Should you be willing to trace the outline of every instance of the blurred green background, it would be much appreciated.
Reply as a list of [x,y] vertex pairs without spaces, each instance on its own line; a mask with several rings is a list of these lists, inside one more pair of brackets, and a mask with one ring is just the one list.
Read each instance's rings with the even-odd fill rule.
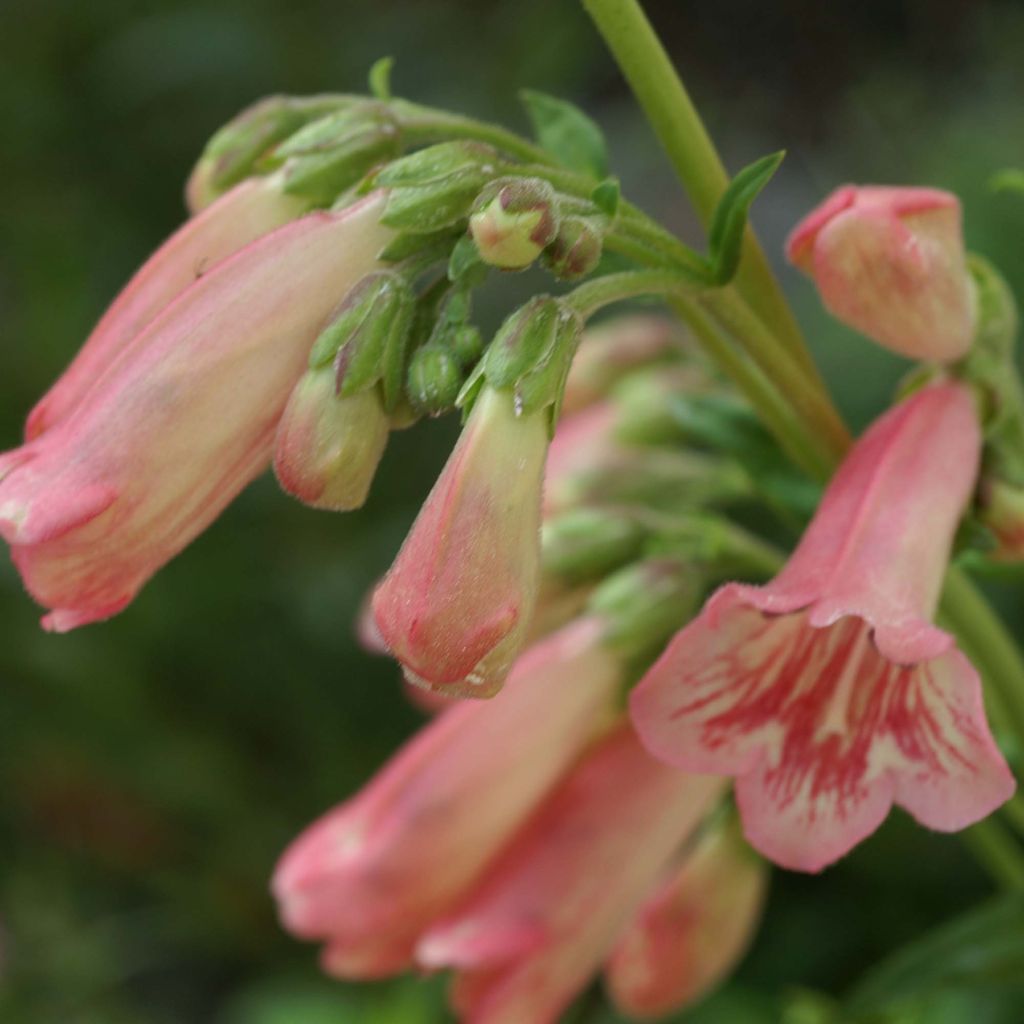
[[[5,1024],[413,1024],[445,1021],[437,982],[347,988],[318,977],[313,950],[284,936],[275,923],[266,883],[280,849],[305,823],[358,787],[417,722],[390,664],[359,651],[351,625],[362,596],[387,565],[443,459],[455,426],[445,421],[395,436],[366,510],[343,518],[304,509],[263,478],[113,621],[63,637],[46,636],[10,565],[0,566],[0,1020]],[[607,54],[574,0],[139,0],[0,0],[0,333],[3,339],[0,445],[16,445],[23,419],[128,275],[182,218],[181,184],[207,136],[238,109],[266,93],[360,90],[372,60],[391,53],[399,94],[525,128],[515,92],[524,85],[573,98],[603,124],[626,194],[699,243],[687,206]],[[950,0],[656,2],[647,5],[732,167],[783,146],[790,154],[754,214],[774,256],[788,228],[827,191],[845,181],[920,182],[957,190],[965,201],[968,244],[993,258],[1024,296],[1024,198],[991,193],[986,182],[996,169],[1024,164],[1024,5]],[[880,957],[989,895],[992,888],[955,838],[927,835],[899,814],[823,879],[777,874],[764,926],[750,956],[723,993],[680,1020],[721,1022],[817,1019],[814,999],[792,995],[799,988],[839,995]],[[885,401],[903,365],[825,318],[808,284],[780,268],[823,365],[851,419],[860,424]],[[937,1000],[921,1021],[1021,1021],[1003,989]],[[1006,586],[998,596],[1019,629],[1024,606]]]

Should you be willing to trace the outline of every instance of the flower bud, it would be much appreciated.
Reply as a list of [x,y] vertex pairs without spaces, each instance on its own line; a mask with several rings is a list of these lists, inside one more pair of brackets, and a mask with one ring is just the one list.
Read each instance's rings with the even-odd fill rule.
[[639,554],[648,532],[635,515],[623,510],[611,508],[581,508],[563,514],[544,523],[541,536],[542,564],[545,575],[557,576],[563,583],[576,583],[600,577],[628,562]]
[[739,961],[749,944],[761,915],[768,878],[767,865],[746,846],[734,824],[706,831],[665,880],[660,888],[643,904],[623,933],[604,970],[610,995],[618,1010],[631,1017],[654,1018],[675,1012],[707,995]]
[[543,411],[518,415],[510,393],[486,388],[477,399],[459,441],[425,503],[392,568],[373,596],[373,610],[383,640],[402,664],[409,680],[452,694],[485,697],[497,692],[525,637],[537,590],[541,485],[547,445],[547,418]]
[[556,197],[552,186],[541,179],[512,179],[485,190],[478,202],[478,209],[470,219],[470,231],[480,256],[485,263],[504,269],[522,269],[531,264],[554,239],[557,229]]
[[596,269],[602,254],[604,231],[599,221],[592,217],[569,216],[562,219],[556,236],[545,252],[545,262],[552,274],[562,280],[575,280],[586,276]]
[[983,522],[996,538],[996,549],[989,556],[998,561],[1013,562],[1024,561],[1024,487],[996,478],[983,482],[980,513]]
[[439,415],[453,408],[463,383],[464,377],[460,361],[455,354],[440,345],[428,344],[416,351],[411,359],[408,372],[406,389],[409,400],[417,411],[433,416]]
[[976,321],[976,300],[965,260],[959,200],[951,193],[925,188],[871,187],[846,186],[835,192],[797,226],[786,242],[789,260],[814,279],[826,308],[836,317],[891,350],[914,359],[948,362],[962,358],[971,347]]
[[478,143],[457,141],[432,146],[390,163],[374,179],[375,186],[388,188],[390,192],[382,223],[399,230],[415,233],[428,233],[456,224],[469,216],[473,201],[494,173],[498,155],[492,148]]
[[401,395],[406,349],[416,299],[407,280],[395,271],[381,270],[364,276],[348,293],[330,323],[321,331],[310,352],[309,367],[315,370],[333,362],[339,396],[351,396],[367,389],[380,381],[385,409],[392,413]]
[[396,156],[399,151],[398,129],[385,108],[373,102],[333,112],[303,127],[274,150],[274,160],[285,163],[285,190],[290,194],[303,196],[319,204],[329,204],[345,189],[355,184],[376,164]]
[[274,471],[283,489],[306,504],[318,508],[345,511],[360,508],[365,501],[389,435],[389,423],[376,386],[349,396],[338,395],[333,370],[327,368],[307,372],[294,389],[277,430],[274,455]]
[[254,172],[258,160],[275,145],[323,113],[337,109],[346,103],[346,97],[325,95],[305,98],[282,96],[268,97],[249,107],[217,131],[207,144],[192,172],[186,187],[187,204],[191,213],[196,214],[233,185]]

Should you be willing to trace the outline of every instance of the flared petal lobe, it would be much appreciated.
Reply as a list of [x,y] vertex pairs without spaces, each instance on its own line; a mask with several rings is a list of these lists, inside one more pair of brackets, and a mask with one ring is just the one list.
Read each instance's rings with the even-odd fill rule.
[[0,483],[0,528],[30,594],[52,610],[43,625],[61,631],[111,615],[125,606],[153,573],[207,526],[242,488],[269,465],[274,432],[289,394],[304,370],[309,348],[325,318],[352,283],[376,266],[375,257],[392,233],[377,225],[384,199],[376,194],[344,212],[312,214],[261,238],[222,262],[184,291],[130,345],[71,413],[43,435],[5,458],[10,469]]
[[553,1024],[609,953],[621,928],[663,871],[675,851],[723,791],[723,781],[714,777],[687,775],[658,763],[645,752],[629,725],[625,723],[595,745],[571,771],[487,872],[476,890],[450,916],[436,923],[417,945],[417,961],[427,968],[453,967],[457,973],[452,995],[455,1009],[466,1024]]
[[300,216],[307,204],[283,193],[278,178],[246,180],[179,228],[136,273],[107,310],[65,371],[33,409],[26,423],[26,440],[36,438],[69,414],[126,347],[171,301],[220,261],[261,236]]
[[877,827],[895,801],[928,827],[956,831],[986,815],[1013,793],[1014,781],[993,741],[985,719],[978,676],[948,635],[930,624],[957,522],[974,482],[980,438],[969,392],[951,383],[918,392],[882,417],[861,439],[829,487],[818,513],[785,569],[764,588],[729,583],[714,595],[698,618],[676,636],[630,697],[633,720],[651,752],[686,770],[732,774],[747,836],[754,846],[782,866],[815,871],[835,860]]
[[381,636],[413,682],[457,696],[487,697],[495,694],[524,643],[538,587],[541,491],[548,440],[546,411],[517,415],[512,392],[485,389],[476,403],[461,436],[394,563],[373,596],[373,610]]
[[279,864],[272,883],[284,925],[302,937],[330,940],[326,956],[337,972],[366,977],[359,964],[377,962],[383,951],[411,950],[415,940],[437,914],[446,913],[581,750],[610,721],[621,676],[619,661],[599,643],[603,627],[595,620],[580,620],[527,651],[518,661],[502,692],[490,701],[457,703],[428,724],[359,795],[324,816],[293,843]]
[[834,316],[885,346],[910,358],[949,362],[965,356],[973,339],[976,316],[976,299],[966,264],[959,200],[950,193],[928,188],[865,187],[846,186],[836,191],[798,225],[787,242],[788,259],[814,279],[824,304]]

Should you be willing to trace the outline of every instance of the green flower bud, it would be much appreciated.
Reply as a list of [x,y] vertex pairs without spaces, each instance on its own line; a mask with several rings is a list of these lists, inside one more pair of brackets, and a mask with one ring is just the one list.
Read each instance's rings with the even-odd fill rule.
[[460,362],[454,353],[439,345],[429,344],[415,352],[410,362],[407,378],[407,395],[414,409],[422,413],[433,416],[439,415],[453,408],[457,397],[464,381],[464,374]]
[[341,108],[354,101],[347,97],[325,95],[305,98],[282,96],[268,97],[249,107],[217,131],[207,144],[192,172],[186,188],[186,195],[190,211],[195,214],[232,186],[254,172],[259,161],[271,148],[323,113]]
[[483,338],[478,328],[471,324],[463,324],[453,331],[451,338],[451,346],[453,352],[463,367],[472,367],[479,359],[483,350]]
[[545,252],[545,263],[554,276],[562,280],[574,280],[587,276],[597,267],[602,253],[604,229],[599,219],[591,217],[569,216],[562,220],[555,238]]
[[546,521],[542,528],[542,568],[545,573],[559,578],[563,583],[576,584],[601,577],[639,556],[648,532],[634,514],[618,509],[590,507],[573,510]]
[[333,362],[339,395],[352,395],[381,382],[385,409],[391,413],[400,396],[405,364],[405,356],[415,302],[415,296],[407,280],[395,271],[382,270],[367,275],[347,294],[335,316],[314,343],[309,360],[310,369],[317,369]]
[[607,580],[595,591],[588,604],[587,611],[602,618],[608,624],[603,642],[626,658],[648,657],[658,651],[669,637],[685,624],[699,609],[704,586],[702,575],[692,567],[676,559],[647,559],[621,570]]
[[551,185],[541,179],[511,179],[503,183],[497,182],[486,188],[477,201],[477,209],[470,219],[470,231],[481,259],[486,263],[504,269],[522,269],[534,261],[554,238],[558,227],[555,192]]

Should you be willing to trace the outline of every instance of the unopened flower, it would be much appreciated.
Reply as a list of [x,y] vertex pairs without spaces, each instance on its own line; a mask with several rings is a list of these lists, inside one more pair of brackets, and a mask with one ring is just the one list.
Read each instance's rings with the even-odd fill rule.
[[399,949],[407,961],[418,936],[437,915],[447,912],[580,751],[609,722],[622,675],[621,661],[600,645],[601,623],[584,619],[551,636],[519,659],[504,688],[492,701],[457,703],[426,726],[359,795],[324,816],[293,843],[276,869],[273,885],[285,926],[302,937],[328,941],[327,966],[335,973],[362,977],[392,970],[391,955]]
[[497,183],[485,192],[469,222],[469,229],[482,262],[504,269],[522,269],[532,263],[555,236],[558,224],[554,188],[544,180],[519,178]]
[[606,958],[622,928],[685,838],[692,832],[722,791],[722,779],[679,773],[649,757],[627,722],[593,746],[562,780],[461,904],[427,931],[416,946],[416,961],[428,968],[453,967],[457,973],[451,1000],[460,1019],[489,1024],[553,1024]]
[[959,830],[985,816],[1010,796],[1015,784],[985,722],[979,678],[950,635],[931,624],[957,523],[975,484],[981,439],[973,398],[968,388],[948,382],[919,391],[880,418],[859,441],[828,488],[817,515],[784,570],[764,588],[730,583],[713,595],[700,616],[678,634],[631,695],[632,714],[640,735],[653,753],[684,770],[735,774],[737,799],[749,841],[782,866],[815,872],[843,854],[880,824],[895,801],[926,826],[943,831]]
[[959,200],[950,193],[929,188],[865,187],[846,186],[837,190],[798,225],[787,240],[788,259],[814,279],[826,307],[839,319],[896,352],[912,358],[944,362],[957,360],[969,351],[975,330],[976,304],[972,283],[966,266]]
[[338,395],[334,367],[307,372],[294,388],[277,429],[274,450],[274,472],[285,491],[310,506],[340,511],[360,508],[365,501],[389,435],[389,421],[376,386],[349,396]]
[[620,937],[604,971],[612,1002],[630,1018],[657,1018],[681,1009],[704,997],[728,974],[745,952],[760,920],[768,878],[768,866],[747,847],[734,827],[712,827],[687,850],[633,917]]
[[138,270],[100,320],[67,369],[31,411],[26,426],[26,439],[34,439],[69,414],[102,374],[138,334],[183,291],[228,256],[259,237],[303,214],[307,204],[283,193],[279,176],[244,181],[180,227]]
[[67,416],[38,438],[0,458],[0,528],[30,594],[53,611],[42,620],[47,628],[62,631],[115,614],[127,604],[149,577],[209,524],[234,496],[269,465],[275,429],[322,322],[348,288],[375,265],[376,255],[392,235],[378,224],[384,197],[378,193],[341,212],[311,214],[258,239],[199,278],[140,332]]
[[410,680],[451,694],[485,697],[495,693],[524,642],[538,586],[541,487],[548,442],[548,413],[543,409],[518,415],[512,393],[486,388],[476,402],[460,438],[395,561],[372,598],[379,632]]

